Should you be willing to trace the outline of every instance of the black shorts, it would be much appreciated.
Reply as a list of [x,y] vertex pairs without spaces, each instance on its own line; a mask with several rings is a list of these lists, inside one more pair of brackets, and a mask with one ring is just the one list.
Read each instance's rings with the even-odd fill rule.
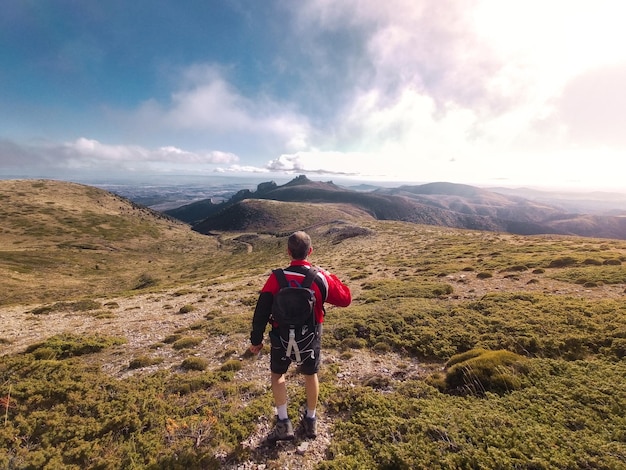
[[[269,333],[271,345],[270,362],[270,371],[277,374],[282,374],[286,373],[290,365],[294,360],[293,353],[291,357],[287,357],[287,349],[280,337],[279,330],[273,328]],[[311,346],[307,351],[302,353],[301,362],[299,365],[299,372],[305,375],[313,375],[318,372],[321,362],[321,347],[322,325],[318,324],[316,327],[316,334]]]

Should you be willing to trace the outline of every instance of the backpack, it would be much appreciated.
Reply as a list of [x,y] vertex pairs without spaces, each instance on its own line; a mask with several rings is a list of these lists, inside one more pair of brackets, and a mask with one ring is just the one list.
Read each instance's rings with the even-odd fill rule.
[[307,272],[305,277],[301,284],[294,281],[287,281],[283,269],[272,270],[280,286],[279,292],[274,295],[272,307],[272,317],[278,325],[281,342],[286,351],[286,356],[291,358],[293,354],[297,363],[302,362],[302,354],[313,354],[312,344],[316,336],[316,327],[315,306],[316,302],[315,291],[311,288],[313,282],[319,271],[316,267],[310,267]]

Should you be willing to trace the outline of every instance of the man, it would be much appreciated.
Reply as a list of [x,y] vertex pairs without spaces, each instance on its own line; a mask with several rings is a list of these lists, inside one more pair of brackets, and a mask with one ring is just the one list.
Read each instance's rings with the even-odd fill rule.
[[[270,334],[271,350],[270,359],[271,385],[278,418],[276,425],[266,439],[273,444],[279,440],[294,440],[293,427],[287,413],[287,391],[285,375],[293,359],[287,355],[287,351],[280,338],[278,326],[271,316],[273,298],[280,288],[276,275],[272,273],[267,280],[259,296],[253,316],[250,351],[254,354],[258,354],[262,348],[265,329],[268,322],[272,324]],[[299,424],[305,437],[314,439],[317,434],[316,410],[319,392],[318,373],[321,361],[320,351],[322,328],[325,312],[323,302],[346,308],[351,302],[351,291],[335,275],[320,269],[311,286],[315,293],[315,316],[317,325],[314,339],[311,349],[301,358],[300,371],[305,377],[306,411]],[[288,282],[301,283],[312,266],[307,259],[312,252],[311,238],[304,231],[298,231],[289,236],[287,250],[292,262],[283,271]]]

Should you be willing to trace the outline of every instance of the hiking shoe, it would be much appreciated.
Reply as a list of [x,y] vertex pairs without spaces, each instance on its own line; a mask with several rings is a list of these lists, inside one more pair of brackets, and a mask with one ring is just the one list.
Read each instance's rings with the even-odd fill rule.
[[294,433],[291,421],[287,419],[282,420],[278,419],[274,428],[267,437],[267,441],[271,443],[275,443],[282,440],[294,440]]
[[301,429],[303,434],[306,438],[315,439],[317,435],[317,422],[316,418],[311,418],[304,415],[300,423]]

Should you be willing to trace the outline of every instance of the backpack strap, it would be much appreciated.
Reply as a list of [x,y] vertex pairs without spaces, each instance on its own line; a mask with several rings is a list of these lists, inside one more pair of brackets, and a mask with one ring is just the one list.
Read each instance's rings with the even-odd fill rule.
[[304,280],[302,284],[302,287],[309,288],[312,286],[313,282],[319,271],[319,269],[315,267],[310,267],[307,272]]
[[281,288],[288,287],[288,283],[283,269],[275,269],[272,271],[276,278],[279,284],[280,289]]
[[[307,272],[303,281],[301,287],[307,288],[311,288],[316,276],[319,272],[319,269],[315,267],[310,267]],[[284,269],[275,269],[272,271],[278,282],[280,288],[288,287],[289,284],[284,273]]]

